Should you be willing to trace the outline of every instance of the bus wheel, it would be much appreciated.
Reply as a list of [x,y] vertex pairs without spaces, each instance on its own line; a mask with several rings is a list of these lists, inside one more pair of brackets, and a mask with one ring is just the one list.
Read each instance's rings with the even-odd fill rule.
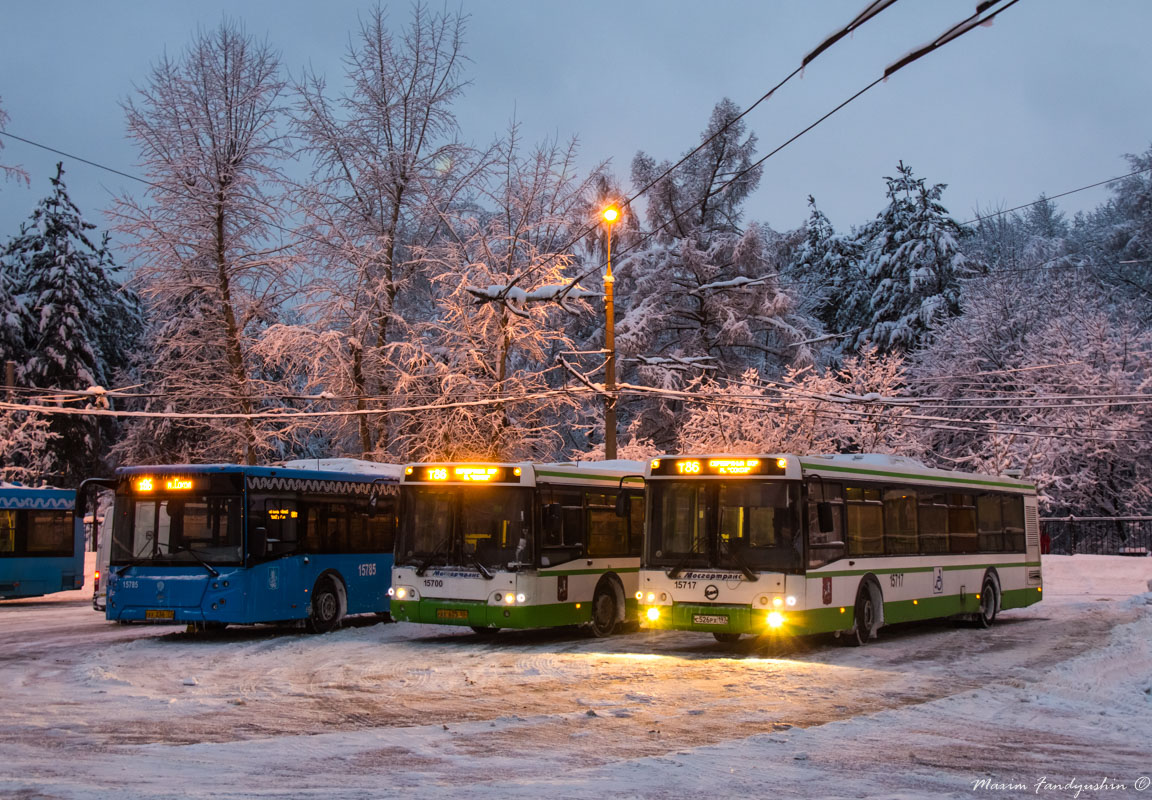
[[338,627],[341,621],[341,616],[340,598],[331,578],[322,578],[314,587],[308,626],[312,633],[326,633]]
[[989,574],[984,580],[980,598],[980,607],[975,619],[978,627],[985,629],[991,627],[996,618],[998,606],[998,597],[995,582]]
[[714,632],[713,635],[716,640],[721,643],[734,643],[739,641],[741,637],[741,633]]
[[479,626],[470,626],[472,631],[479,636],[493,636],[499,632],[500,628]]
[[876,601],[873,593],[868,585],[864,584],[860,588],[855,606],[853,626],[847,637],[848,644],[855,646],[864,646],[871,637],[877,621]]
[[601,638],[612,635],[616,630],[618,623],[618,604],[616,594],[611,584],[607,581],[602,581],[597,587],[593,599],[589,629],[594,637]]

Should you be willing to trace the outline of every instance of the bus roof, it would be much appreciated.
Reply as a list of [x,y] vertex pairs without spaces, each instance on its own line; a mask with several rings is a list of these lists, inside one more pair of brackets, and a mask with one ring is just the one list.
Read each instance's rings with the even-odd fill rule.
[[159,473],[198,474],[239,474],[256,477],[287,477],[338,480],[358,482],[372,482],[382,480],[390,482],[398,481],[403,471],[399,465],[385,464],[347,459],[310,459],[290,462],[282,466],[253,466],[232,464],[164,465],[143,465],[118,468],[116,472],[118,477]]
[[0,483],[0,508],[7,509],[30,510],[71,510],[75,504],[75,491],[55,488],[34,488],[4,483]]
[[[913,458],[886,454],[842,454],[798,456],[794,454],[779,453],[703,454],[692,453],[661,456],[657,459],[686,460],[690,459],[699,461],[735,459],[756,459],[765,462],[777,459],[787,460],[786,472],[778,477],[801,479],[814,475],[830,479],[848,480],[852,478],[877,480],[892,479],[931,486],[980,489],[992,488],[1030,493],[1036,492],[1033,484],[1007,476],[964,472],[932,468]],[[702,475],[701,477],[728,477],[732,476]]]

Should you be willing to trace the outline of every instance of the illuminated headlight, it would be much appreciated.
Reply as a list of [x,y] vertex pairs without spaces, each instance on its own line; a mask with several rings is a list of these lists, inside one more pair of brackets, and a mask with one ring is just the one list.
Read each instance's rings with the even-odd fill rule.
[[635,593],[635,597],[637,601],[642,601],[644,596],[642,591],[638,591]]
[[649,592],[647,595],[647,602],[650,604],[655,602],[656,598],[656,594],[653,592]]
[[778,596],[773,599],[773,605],[778,608],[783,605],[783,599]]
[[647,609],[646,615],[648,620],[652,621],[656,621],[660,616],[660,609],[653,607]]
[[415,589],[408,587],[397,587],[395,590],[395,598],[399,600],[406,600],[415,601],[419,599],[418,593]]
[[511,593],[505,594],[504,600],[506,604],[514,604],[516,600],[515,596]]
[[390,597],[396,596],[396,591],[394,587],[389,587],[387,594]]
[[[402,600],[407,598],[408,594],[407,590],[402,587],[395,590],[395,595],[398,599]],[[392,591],[390,588],[390,594]]]
[[517,603],[524,603],[526,600],[526,595],[523,593],[518,593],[515,598]]
[[786,603],[790,608],[796,605],[797,600],[795,596],[786,596]]
[[784,615],[777,611],[772,611],[767,616],[767,623],[770,628],[779,628],[784,624],[785,620]]

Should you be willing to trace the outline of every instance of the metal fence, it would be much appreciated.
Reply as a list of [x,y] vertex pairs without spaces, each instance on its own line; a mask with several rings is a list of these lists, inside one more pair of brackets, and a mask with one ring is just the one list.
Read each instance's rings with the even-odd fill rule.
[[1042,551],[1057,554],[1087,554],[1147,556],[1152,553],[1152,516],[1102,517],[1069,517],[1040,518]]

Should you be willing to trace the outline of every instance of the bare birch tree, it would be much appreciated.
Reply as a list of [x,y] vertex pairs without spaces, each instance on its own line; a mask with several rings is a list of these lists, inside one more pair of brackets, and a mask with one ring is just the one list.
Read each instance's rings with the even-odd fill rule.
[[[420,357],[412,351],[413,322],[426,316],[431,308],[430,277],[414,251],[428,248],[443,232],[444,214],[457,205],[485,159],[458,141],[458,128],[452,105],[462,92],[462,40],[465,18],[457,13],[430,13],[424,5],[415,5],[406,28],[392,31],[380,7],[369,13],[347,55],[347,89],[333,102],[323,78],[310,73],[297,87],[296,130],[315,165],[309,182],[297,191],[305,226],[306,260],[315,269],[305,307],[314,322],[310,328],[279,328],[268,350],[285,354],[314,339],[328,357],[307,363],[311,382],[354,397],[356,410],[387,407],[407,364]],[[387,418],[361,414],[344,422],[344,436],[354,439],[360,453],[386,452],[391,442]]]
[[[142,165],[151,184],[143,198],[123,197],[117,202],[114,214],[136,255],[138,286],[151,320],[147,352],[139,365],[141,376],[159,395],[151,406],[247,413],[257,410],[269,389],[254,373],[250,350],[262,327],[273,321],[287,293],[285,245],[278,243],[283,211],[280,164],[285,152],[280,126],[283,83],[278,56],[266,43],[257,42],[236,23],[227,20],[212,31],[200,31],[178,61],[165,56],[154,67],[146,84],[125,105],[129,133],[141,149]],[[129,452],[190,459],[225,458],[253,463],[270,448],[274,434],[245,418],[237,424],[164,423],[139,425],[124,445]]]

